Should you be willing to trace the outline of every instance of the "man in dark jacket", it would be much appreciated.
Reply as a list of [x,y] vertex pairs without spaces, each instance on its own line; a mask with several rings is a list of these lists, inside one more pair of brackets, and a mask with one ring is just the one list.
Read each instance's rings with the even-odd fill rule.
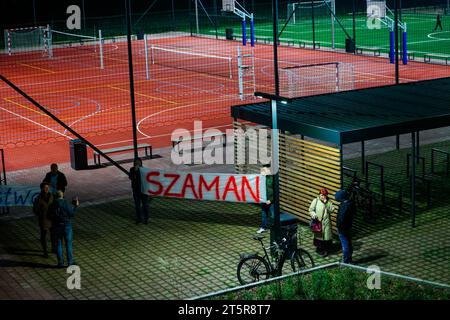
[[343,256],[343,263],[352,263],[352,255],[353,251],[351,235],[352,224],[354,216],[356,212],[356,208],[354,202],[348,199],[347,191],[343,190],[339,190],[335,195],[335,199],[340,202],[341,202],[337,216],[337,223],[338,235],[342,246]]
[[51,245],[51,249],[52,253],[56,253],[56,244],[54,228],[52,226],[52,222],[48,215],[49,208],[50,208],[54,200],[53,195],[49,191],[49,185],[46,183],[41,183],[40,188],[41,192],[38,196],[33,203],[33,212],[38,218],[39,225],[40,229],[40,238],[43,251],[43,255],[46,259],[48,257],[47,248],[47,234],[50,234]]
[[136,215],[136,224],[143,222],[148,225],[149,210],[148,199],[149,201],[149,196],[141,192],[141,182],[140,169],[142,166],[142,160],[138,157],[134,162],[134,166],[130,169],[129,176],[130,181],[131,179],[131,184],[133,193],[133,197],[135,205]]
[[58,170],[58,167],[56,163],[52,163],[50,169],[51,167],[51,171],[47,173],[43,181],[44,182],[48,183],[50,186],[50,190],[52,194],[56,194],[56,192],[60,190],[64,193],[66,189],[67,185],[67,181],[66,177],[63,173]]
[[72,245],[73,235],[72,225],[71,220],[74,216],[76,209],[79,205],[78,199],[74,199],[71,206],[64,199],[64,193],[59,190],[56,194],[56,199],[52,205],[49,213],[52,220],[52,224],[55,232],[57,244],[57,253],[58,267],[64,267],[64,259],[62,251],[62,242],[64,238],[66,250],[68,266],[74,265]]
[[266,194],[267,202],[261,204],[261,212],[262,222],[260,227],[257,231],[257,233],[261,233],[267,231],[269,228],[269,216],[272,217],[274,216],[273,193],[273,177],[271,174],[270,167],[266,165],[261,168],[261,174],[266,176]]

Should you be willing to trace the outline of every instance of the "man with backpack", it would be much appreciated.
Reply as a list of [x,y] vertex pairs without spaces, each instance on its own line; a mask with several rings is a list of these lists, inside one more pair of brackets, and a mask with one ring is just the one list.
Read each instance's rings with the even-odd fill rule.
[[63,238],[65,243],[68,266],[74,265],[72,245],[73,235],[71,220],[74,216],[76,208],[80,205],[78,199],[74,199],[71,207],[64,199],[64,193],[59,190],[56,194],[56,199],[53,204],[51,208],[51,216],[52,222],[54,229],[57,246],[57,253],[58,267],[60,268],[64,267],[64,259],[62,249],[62,244]]
[[342,246],[343,258],[343,263],[352,263],[353,246],[352,245],[352,236],[351,232],[353,220],[356,212],[356,208],[354,202],[350,200],[347,191],[343,190],[339,190],[335,195],[335,200],[340,201],[339,211],[338,211],[336,223],[338,231],[338,235]]

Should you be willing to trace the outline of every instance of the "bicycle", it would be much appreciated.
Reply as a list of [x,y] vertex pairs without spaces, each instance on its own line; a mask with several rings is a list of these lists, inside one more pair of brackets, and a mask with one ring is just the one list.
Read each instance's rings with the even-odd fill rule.
[[355,176],[353,176],[350,184],[346,190],[350,200],[354,202],[358,210],[361,211],[364,219],[372,222],[375,220],[374,209],[374,193],[369,189],[369,185],[367,182],[365,187],[361,185],[363,181]]
[[[274,242],[273,245],[266,248],[263,242],[264,236],[259,235],[253,237],[254,240],[259,241],[264,252],[264,256],[259,255],[258,253],[248,254],[241,254],[237,269],[237,276],[241,285],[252,283],[267,279],[271,276],[278,276],[282,274],[282,268],[288,257],[293,272],[314,267],[314,262],[312,257],[306,250],[299,248],[291,248],[286,238],[282,239],[280,244]],[[272,258],[270,258],[267,250],[270,250]]]

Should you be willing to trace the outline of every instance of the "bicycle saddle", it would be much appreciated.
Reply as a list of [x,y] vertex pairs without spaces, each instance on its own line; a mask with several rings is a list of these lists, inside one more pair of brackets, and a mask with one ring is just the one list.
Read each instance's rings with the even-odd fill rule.
[[263,235],[256,235],[252,237],[254,238],[252,239],[259,241],[260,241],[265,238],[264,237]]

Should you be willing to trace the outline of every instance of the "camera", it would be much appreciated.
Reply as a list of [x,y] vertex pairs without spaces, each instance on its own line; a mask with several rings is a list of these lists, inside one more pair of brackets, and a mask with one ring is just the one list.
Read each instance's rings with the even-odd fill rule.
[[72,200],[72,204],[75,206],[79,206],[79,201],[78,197],[74,197]]

